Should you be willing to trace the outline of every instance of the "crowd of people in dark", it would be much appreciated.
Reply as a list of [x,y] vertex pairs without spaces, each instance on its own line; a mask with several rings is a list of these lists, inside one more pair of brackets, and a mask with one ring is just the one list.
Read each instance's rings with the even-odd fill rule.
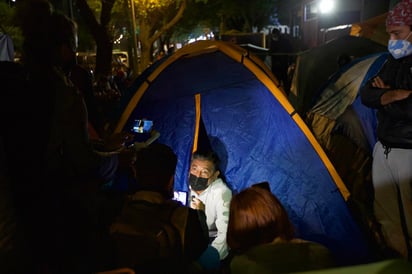
[[[76,65],[77,25],[73,20],[55,11],[48,1],[29,1],[19,10],[21,31],[24,37],[23,52],[21,63],[1,62],[2,81],[0,155],[0,233],[0,273],[62,274],[67,273],[96,273],[125,268],[138,273],[285,273],[324,269],[336,266],[335,259],[330,251],[320,243],[299,239],[285,209],[277,197],[272,193],[268,182],[259,182],[234,194],[221,175],[218,154],[209,150],[198,150],[193,153],[188,174],[190,191],[186,205],[174,200],[174,176],[178,157],[169,146],[156,142],[136,148],[126,147],[133,137],[131,132],[112,133],[110,117],[101,117],[102,100],[96,103],[95,87],[88,71]],[[289,60],[273,57],[272,64],[285,90],[289,90],[289,81],[286,72]],[[104,187],[115,181],[118,173],[125,174],[133,185],[132,191],[116,192]],[[279,45],[280,34],[274,30],[272,46],[274,51],[287,52],[289,45]],[[111,102],[121,95],[114,85],[102,81]],[[387,88],[382,84],[376,83],[375,87]],[[400,266],[407,270],[410,264]],[[390,150],[384,153],[387,159]]]

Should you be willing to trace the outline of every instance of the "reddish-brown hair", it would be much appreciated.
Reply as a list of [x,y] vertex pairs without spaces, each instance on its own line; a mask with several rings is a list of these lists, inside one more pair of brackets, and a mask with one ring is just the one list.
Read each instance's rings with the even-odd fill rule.
[[229,247],[235,251],[244,251],[259,244],[270,243],[276,238],[280,238],[287,241],[291,240],[294,236],[294,229],[286,211],[280,201],[268,190],[258,187],[250,187],[233,196],[230,205],[230,210],[227,234],[227,242]]

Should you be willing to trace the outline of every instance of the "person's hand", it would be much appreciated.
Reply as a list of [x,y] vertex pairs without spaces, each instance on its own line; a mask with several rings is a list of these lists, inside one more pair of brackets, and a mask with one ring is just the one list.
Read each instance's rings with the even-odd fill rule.
[[390,86],[385,84],[382,79],[378,76],[376,77],[372,80],[371,85],[376,88],[390,88]]
[[132,149],[136,151],[138,151],[148,146],[147,145],[147,144],[143,142],[134,142],[130,147],[130,149]]
[[194,209],[199,210],[205,211],[205,204],[199,199],[195,197],[192,197],[191,200],[190,207]]
[[115,133],[108,137],[104,142],[105,149],[108,151],[120,150],[124,148],[126,142],[133,140],[133,136],[134,137],[132,133],[125,132],[121,132],[119,133]]

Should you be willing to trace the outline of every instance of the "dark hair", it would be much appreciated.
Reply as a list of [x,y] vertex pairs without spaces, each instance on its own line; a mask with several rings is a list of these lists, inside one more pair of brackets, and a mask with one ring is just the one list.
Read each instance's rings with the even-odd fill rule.
[[250,186],[253,187],[258,187],[263,188],[269,191],[271,191],[270,189],[270,185],[268,181],[264,181],[256,183]]
[[232,197],[230,208],[227,236],[227,242],[229,247],[235,251],[243,251],[260,244],[271,243],[276,237],[286,241],[293,239],[294,235],[294,229],[286,211],[280,201],[271,192],[264,188],[255,186],[245,189]]
[[30,63],[53,64],[59,60],[55,58],[58,56],[57,50],[59,46],[65,44],[73,47],[73,38],[77,31],[77,24],[64,14],[53,11],[53,7],[48,1],[42,0],[29,0],[22,3],[18,6],[15,19],[21,30],[24,38],[23,45],[23,61],[26,63]]
[[278,35],[278,37],[281,33],[279,29],[277,28],[273,28],[272,31],[273,36],[274,35]]
[[202,151],[203,150],[198,150],[194,152],[192,156],[192,160],[195,159],[210,161],[213,164],[214,170],[215,171],[219,170],[220,162],[220,160],[218,156],[214,151],[210,150]]
[[168,186],[170,179],[175,173],[177,161],[176,155],[169,146],[159,143],[154,143],[149,146],[138,151],[135,164],[134,164],[136,180],[137,181],[138,189],[157,191],[161,192],[167,190],[166,187]]
[[277,38],[280,40],[281,38],[282,40],[282,35],[281,31],[277,28],[273,28],[275,29],[272,29],[271,35],[272,39],[276,37]]
[[344,53],[343,53],[339,55],[337,59],[338,67],[340,68],[344,66],[352,61],[352,59],[348,54]]

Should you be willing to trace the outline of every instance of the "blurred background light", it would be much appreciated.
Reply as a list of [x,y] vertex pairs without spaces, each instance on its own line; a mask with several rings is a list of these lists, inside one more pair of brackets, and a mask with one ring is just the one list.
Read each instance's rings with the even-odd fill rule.
[[331,13],[333,12],[335,8],[335,4],[334,0],[321,0],[319,3],[319,7],[320,13],[324,14]]

